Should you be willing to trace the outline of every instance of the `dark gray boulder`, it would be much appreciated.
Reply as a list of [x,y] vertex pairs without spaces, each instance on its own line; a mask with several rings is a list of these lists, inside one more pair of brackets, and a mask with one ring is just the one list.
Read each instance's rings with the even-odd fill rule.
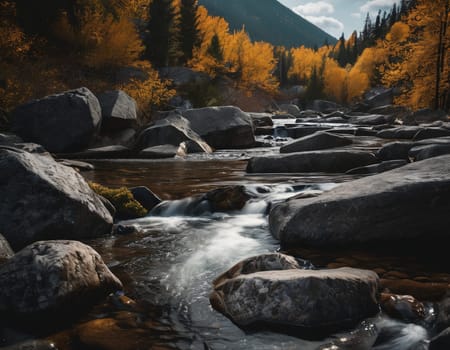
[[408,154],[411,148],[413,148],[415,144],[412,142],[392,142],[386,144],[380,149],[378,151],[376,155],[380,160],[385,161],[402,159],[406,160],[410,159]]
[[390,88],[376,87],[378,88],[374,88],[365,94],[364,104],[368,105],[371,109],[375,108],[393,104],[394,94],[394,90]]
[[289,114],[296,117],[300,115],[301,110],[300,109],[297,105],[293,104],[280,104],[279,106],[279,110],[282,112]]
[[211,153],[212,151],[211,147],[200,137],[198,133],[191,128],[191,123],[177,112],[174,112],[169,114],[166,118],[161,119],[151,126],[142,131],[138,137],[135,149],[142,150],[150,147],[169,144],[178,147],[182,142],[189,141],[195,142],[204,152]]
[[63,157],[67,156],[73,159],[119,159],[128,158],[132,155],[132,151],[130,148],[120,145],[111,145],[109,146],[99,147],[95,148],[91,148],[84,151],[70,154],[64,154],[58,155]]
[[210,107],[188,110],[183,112],[183,117],[187,119],[190,123],[192,130],[202,137],[210,146],[216,149],[236,149],[252,147],[255,143],[252,120],[250,116],[238,108],[233,106],[223,106],[219,107]]
[[102,130],[113,130],[131,128],[137,122],[136,101],[132,98],[122,90],[115,90],[113,91],[107,91],[99,95],[98,98],[101,108],[102,114]]
[[273,124],[272,115],[268,113],[256,113],[250,112],[252,113],[248,113],[250,116],[252,120],[254,127],[254,128],[259,127],[269,127],[273,126]]
[[75,312],[93,305],[100,298],[106,297],[109,293],[122,289],[122,284],[109,270],[98,253],[88,246],[77,241],[40,241],[26,247],[16,254],[0,267],[0,309],[2,313],[8,313],[12,315],[25,317],[37,314],[50,312],[58,316],[67,316],[67,311]]
[[250,159],[247,166],[247,172],[252,173],[301,173],[314,172],[337,173],[345,172],[351,169],[376,163],[378,162],[375,156],[371,153],[363,151],[347,150],[325,150],[321,151],[314,151],[295,153],[279,156],[280,155],[260,157],[255,157]]
[[388,242],[408,241],[424,239],[431,243],[447,239],[450,220],[448,213],[450,209],[450,156],[442,156],[432,159],[413,163],[388,172],[345,183],[315,198],[289,201],[275,206],[270,213],[269,220],[271,233],[285,245],[299,245],[330,248],[380,244]]
[[70,239],[91,238],[110,233],[112,225],[112,217],[99,198],[91,189],[84,179],[74,169],[60,164],[51,158],[34,155],[20,150],[13,151],[0,149],[0,192],[2,196],[0,203],[0,230],[15,250],[37,240],[65,238]]
[[399,127],[382,130],[377,133],[377,137],[381,138],[390,139],[408,139],[412,140],[419,131],[423,129],[422,127],[418,126],[403,126]]
[[427,127],[418,131],[414,136],[414,140],[418,141],[419,140],[431,139],[433,138],[446,137],[450,136],[450,130],[445,128],[437,127]]
[[148,188],[144,186],[140,186],[136,187],[130,188],[130,190],[135,200],[139,202],[143,207],[149,211],[162,202],[162,200]]
[[401,117],[407,114],[408,112],[407,108],[403,106],[395,105],[386,105],[378,107],[373,108],[368,112],[371,114],[393,115],[396,117]]
[[22,143],[23,141],[20,137],[14,134],[12,134],[0,133],[0,145],[12,145],[16,143]]
[[408,154],[417,161],[419,161],[439,156],[443,155],[450,154],[450,143],[448,144],[433,144],[413,147]]
[[356,174],[364,175],[375,174],[384,172],[401,167],[409,163],[408,161],[401,159],[399,160],[394,160],[384,161],[378,164],[375,164],[358,168],[352,169],[346,172],[346,174],[353,175],[358,175]]
[[310,151],[319,150],[338,147],[346,146],[352,144],[353,142],[351,139],[326,132],[317,132],[313,134],[293,141],[285,145],[280,148],[280,153],[288,153]]
[[14,253],[8,242],[3,235],[0,234],[0,264],[12,257],[14,254]]
[[262,271],[234,276],[228,279],[219,279],[214,285],[214,289],[210,296],[211,306],[231,319],[239,326],[267,325],[295,327],[306,330],[315,331],[348,327],[378,312],[377,298],[379,281],[377,274],[371,271],[347,268],[330,270],[310,270],[296,269],[269,271]]
[[13,123],[12,130],[25,140],[23,141],[37,143],[45,147],[48,151],[57,153],[72,152],[80,151],[88,146],[99,128],[101,121],[101,109],[97,98],[86,88],[81,88],[58,94],[49,96],[39,100],[34,100],[20,106],[13,111]]
[[348,118],[348,122],[352,124],[363,125],[379,125],[390,124],[394,122],[395,119],[396,118],[390,115],[378,115],[374,114],[376,115],[368,115],[352,116],[349,120]]

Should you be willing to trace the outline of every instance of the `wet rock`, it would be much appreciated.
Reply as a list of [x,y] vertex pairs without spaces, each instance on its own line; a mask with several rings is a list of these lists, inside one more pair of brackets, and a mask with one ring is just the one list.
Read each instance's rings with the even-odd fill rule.
[[96,97],[86,88],[81,88],[46,97],[40,100],[33,100],[17,108],[13,113],[13,131],[23,138],[27,142],[35,142],[45,147],[48,151],[57,153],[72,152],[80,151],[88,146],[96,133],[101,121],[101,110],[100,105]]
[[1,347],[1,350],[56,350],[58,349],[54,343],[50,341],[44,340],[30,340],[28,341],[20,342],[13,345],[8,346],[4,347]]
[[64,157],[69,157],[73,159],[118,159],[129,158],[133,152],[130,148],[120,145],[110,145],[112,146],[107,146],[95,148],[91,148],[84,151],[83,152],[73,153],[69,155],[68,154],[64,154],[58,155]]
[[273,125],[272,115],[268,113],[249,113],[250,116],[252,120],[254,127],[272,127]]
[[409,160],[409,154],[410,149],[414,147],[414,142],[390,142],[392,143],[385,144],[376,154],[379,159],[383,161],[396,160],[400,159]]
[[301,173],[314,172],[337,173],[345,172],[351,169],[372,164],[377,163],[377,160],[373,154],[368,152],[351,150],[324,150],[322,151],[314,151],[295,153],[279,156],[254,157],[249,160],[247,167],[247,173]]
[[14,254],[14,253],[9,244],[7,240],[0,234],[0,264],[12,257]]
[[416,322],[424,319],[426,315],[425,311],[425,307],[422,303],[412,296],[408,295],[398,295],[387,293],[382,293],[380,297],[380,304],[383,311],[391,317],[407,322]]
[[396,117],[401,117],[405,115],[409,112],[408,111],[405,106],[391,105],[385,105],[383,106],[374,108],[369,111],[370,114],[392,115]]
[[189,140],[190,141],[185,141],[181,143],[180,144],[177,152],[179,156],[180,155],[186,155],[196,153],[205,153],[204,149],[201,148],[199,144],[193,141]]
[[272,119],[274,120],[289,119],[296,119],[296,117],[290,114],[284,113],[279,113],[281,114],[276,114],[272,115]]
[[306,270],[296,269],[277,271],[265,271],[242,275],[214,284],[214,290],[210,296],[211,305],[231,319],[240,326],[249,326],[261,324],[278,325],[307,329],[312,331],[317,330],[335,328],[344,328],[376,313],[378,309],[377,302],[378,278],[376,274],[370,271],[346,268],[331,270]]
[[379,332],[378,331],[377,326],[369,321],[363,321],[356,329],[347,334],[340,336],[335,340],[327,344],[324,344],[315,350],[362,350],[371,349],[376,341]]
[[431,340],[429,346],[429,350],[446,350],[450,349],[450,327],[443,331],[433,338]]
[[450,130],[445,128],[434,127],[434,128],[430,127],[428,128],[424,128],[418,131],[414,136],[414,140],[418,141],[419,140],[431,139],[433,138],[446,137],[450,136]]
[[123,91],[121,90],[116,90],[114,91],[107,91],[99,95],[98,98],[101,108],[102,114],[102,129],[117,130],[129,128],[133,126],[137,121],[136,104],[135,100]]
[[112,225],[112,217],[99,198],[90,188],[84,179],[74,170],[66,166],[59,164],[51,158],[38,156],[22,151],[0,150],[0,192],[2,196],[0,203],[0,230],[15,250],[37,240],[65,238],[70,239],[76,239],[96,237],[110,233]]
[[112,234],[115,235],[129,235],[137,233],[139,231],[136,227],[131,225],[126,225],[118,224],[113,226]]
[[249,115],[238,108],[233,106],[222,106],[220,107],[210,107],[188,110],[183,112],[183,117],[187,119],[190,123],[191,128],[207,142],[212,147],[216,149],[232,149],[247,148],[253,146],[255,142],[252,119]]
[[69,313],[91,306],[99,299],[105,297],[111,292],[122,289],[122,284],[109,270],[103,262],[99,254],[88,246],[76,241],[40,241],[24,248],[0,267],[0,310],[21,317],[36,316],[41,313],[50,313],[57,317],[67,317]]
[[400,159],[401,160],[393,160],[381,162],[382,163],[352,169],[346,172],[346,174],[354,175],[358,174],[365,175],[372,174],[376,174],[384,172],[401,167],[409,163],[408,161]]
[[435,144],[415,147],[411,149],[409,155],[415,159],[417,161],[419,161],[440,156],[443,155],[450,154],[450,143],[448,144]]
[[267,135],[271,135],[270,136],[274,134],[274,128],[269,126],[270,127],[256,127],[254,131],[255,136]]
[[26,151],[26,152],[44,156],[51,157],[50,153],[41,145],[34,143],[17,143],[13,144],[13,147]]
[[338,147],[349,145],[353,143],[351,139],[325,132],[316,132],[316,133],[296,140],[281,147],[280,149],[280,153],[288,153],[310,151],[319,150]]
[[354,245],[362,245],[420,239],[426,239],[428,243],[436,242],[436,244],[446,239],[450,220],[447,214],[450,209],[450,155],[410,164],[385,173],[345,183],[332,190],[327,192],[316,198],[301,200],[291,200],[276,206],[272,209],[269,219],[271,233],[285,245],[300,245],[320,247],[348,247]]
[[296,127],[291,127],[287,129],[287,136],[296,139],[304,137],[315,133],[319,131],[326,131],[331,129],[330,127],[316,126],[300,126]]
[[400,127],[393,128],[382,130],[377,133],[377,137],[381,138],[390,139],[408,139],[412,140],[417,133],[424,128],[417,126],[402,126]]
[[172,144],[168,144],[164,145],[160,145],[146,148],[142,150],[138,153],[139,158],[156,159],[173,158],[177,155],[179,147],[171,145]]
[[373,130],[369,128],[362,128],[360,127],[356,129],[354,135],[357,136],[375,136],[377,135],[377,131]]
[[297,115],[298,119],[309,119],[320,120],[322,116],[322,113],[316,110],[313,110],[310,109],[302,111]]
[[396,119],[392,116],[388,115],[363,115],[359,116],[353,116],[347,121],[352,124],[363,125],[378,125],[389,124],[393,123],[394,119]]
[[154,146],[170,144],[179,148],[180,143],[187,141],[191,141],[195,143],[206,153],[212,153],[211,147],[192,129],[189,121],[179,114],[175,112],[171,113],[165,118],[158,121],[153,125],[142,131],[137,140],[136,147],[139,151]]
[[208,192],[204,197],[209,203],[213,212],[224,212],[237,210],[241,210],[252,196],[247,192],[244,186],[228,186],[221,188]]
[[162,200],[148,188],[144,186],[140,186],[136,187],[130,188],[130,190],[135,200],[139,202],[143,207],[149,211],[155,207],[157,205],[162,202]]

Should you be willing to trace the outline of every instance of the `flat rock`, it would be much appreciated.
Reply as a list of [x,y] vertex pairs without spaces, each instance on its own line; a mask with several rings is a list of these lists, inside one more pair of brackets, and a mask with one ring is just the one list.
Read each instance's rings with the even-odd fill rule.
[[221,106],[219,107],[208,107],[204,108],[187,110],[182,112],[183,116],[190,122],[190,127],[208,143],[212,147],[216,149],[236,149],[252,147],[255,143],[252,120],[249,114],[245,113],[237,107],[231,106]]
[[112,91],[107,91],[97,96],[102,110],[102,129],[123,129],[131,127],[137,122],[136,101],[122,90],[116,90]]
[[409,155],[417,161],[419,161],[439,156],[443,155],[450,154],[450,143],[448,144],[435,144],[419,146],[414,147],[410,150]]
[[88,88],[80,88],[79,89],[68,91],[60,94],[48,96],[39,100],[34,100],[20,106],[13,111],[13,123],[12,127],[13,131],[27,142],[33,142],[44,146],[48,151],[57,153],[74,152],[84,149],[90,144],[100,125],[101,121],[101,108],[97,98],[92,93]]
[[104,263],[99,254],[87,245],[74,241],[40,241],[26,247],[0,266],[0,309],[2,313],[9,313],[13,315],[26,317],[30,315],[46,312],[51,312],[65,317],[68,310],[73,311],[90,306],[100,298],[105,297],[111,292],[122,289],[122,284],[110,271]]
[[151,159],[155,159],[174,158],[177,154],[179,147],[174,146],[170,144],[166,145],[160,145],[147,148],[144,149],[139,152],[138,157],[141,158]]
[[353,143],[351,139],[325,132],[317,132],[313,134],[293,141],[285,145],[280,148],[280,153],[286,153],[301,152],[319,150],[338,147],[349,145]]
[[395,142],[387,143],[380,149],[378,151],[376,155],[379,159],[383,161],[396,160],[400,159],[409,160],[409,153],[410,149],[414,147],[415,144],[412,142],[403,142],[397,141]]
[[384,172],[401,167],[408,164],[409,162],[405,160],[401,159],[399,160],[394,160],[384,161],[378,164],[375,164],[358,168],[352,169],[346,172],[346,174],[353,175],[362,174],[360,175],[376,174]]
[[381,115],[369,115],[353,116],[347,121],[352,124],[363,125],[380,125],[389,124],[393,123],[395,119],[393,116],[379,114]]
[[37,240],[65,238],[70,239],[76,239],[97,237],[111,232],[112,218],[100,199],[91,189],[82,176],[72,168],[59,164],[51,158],[35,155],[19,150],[13,151],[0,149],[0,192],[2,196],[0,203],[0,230],[14,249],[18,249]]
[[139,202],[143,207],[149,211],[155,207],[157,205],[163,201],[148,188],[144,186],[140,186],[136,187],[130,188],[130,190],[135,200]]
[[419,130],[414,136],[414,140],[418,141],[419,140],[429,139],[442,137],[446,137],[450,136],[450,130],[445,128],[437,127],[429,127]]
[[251,158],[248,163],[247,168],[247,173],[303,173],[314,172],[337,173],[345,172],[351,169],[376,163],[378,162],[375,156],[370,152],[350,150],[324,150],[320,151],[313,151],[271,156],[257,157]]
[[354,245],[369,245],[384,242],[410,241],[416,239],[425,239],[429,242],[439,242],[447,239],[450,220],[448,213],[450,209],[450,156],[442,156],[433,159],[416,162],[388,172],[345,183],[330,191],[316,198],[287,201],[274,207],[269,216],[270,229],[275,238],[279,239],[283,245],[300,245],[318,247],[348,247]]
[[365,318],[375,314],[378,310],[377,298],[378,286],[378,276],[371,271],[347,268],[328,270],[311,270],[295,269],[271,271],[263,271],[239,275],[215,284],[214,289],[210,296],[211,305],[231,319],[239,326],[270,325],[297,327],[302,329],[315,330],[341,328],[355,324]]
[[417,126],[402,126],[400,127],[393,128],[382,130],[377,133],[377,137],[381,138],[390,139],[408,139],[412,140],[417,133],[424,128]]

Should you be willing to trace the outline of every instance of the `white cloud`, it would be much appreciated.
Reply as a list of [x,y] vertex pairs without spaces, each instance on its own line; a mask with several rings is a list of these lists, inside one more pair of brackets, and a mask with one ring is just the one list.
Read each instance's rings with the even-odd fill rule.
[[366,13],[368,12],[372,14],[376,13],[379,9],[384,10],[388,10],[392,8],[393,4],[399,2],[396,0],[370,0],[360,7],[360,12],[362,13]]
[[331,17],[323,16],[304,16],[304,18],[330,34],[338,39],[344,30],[344,24],[335,18]]
[[330,14],[334,13],[334,6],[331,4],[327,2],[323,1],[318,1],[316,2],[310,2],[303,5],[299,5],[293,8],[294,11],[303,16],[315,15],[319,15]]
[[351,13],[351,16],[355,18],[360,19],[361,17],[361,13],[357,12],[353,12],[355,13]]

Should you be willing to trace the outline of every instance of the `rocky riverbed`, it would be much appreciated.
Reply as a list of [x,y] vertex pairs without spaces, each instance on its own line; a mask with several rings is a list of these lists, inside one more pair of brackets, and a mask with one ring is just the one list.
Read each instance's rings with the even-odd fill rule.
[[[450,271],[445,246],[450,220],[450,124],[446,113],[431,111],[410,112],[394,106],[357,105],[353,110],[316,100],[313,110],[301,110],[293,105],[280,106],[280,110],[268,113],[246,113],[232,106],[163,112],[155,123],[137,130],[134,101],[122,92],[109,92],[97,97],[85,88],[28,103],[14,112],[13,132],[0,135],[0,192],[4,200],[0,203],[0,273],[2,286],[0,296],[1,322],[2,345],[9,349],[161,349],[282,349],[448,349]],[[92,190],[87,180],[110,186],[136,187],[129,193],[149,212],[144,218],[118,221],[115,206]],[[72,160],[89,159],[92,164]]]

